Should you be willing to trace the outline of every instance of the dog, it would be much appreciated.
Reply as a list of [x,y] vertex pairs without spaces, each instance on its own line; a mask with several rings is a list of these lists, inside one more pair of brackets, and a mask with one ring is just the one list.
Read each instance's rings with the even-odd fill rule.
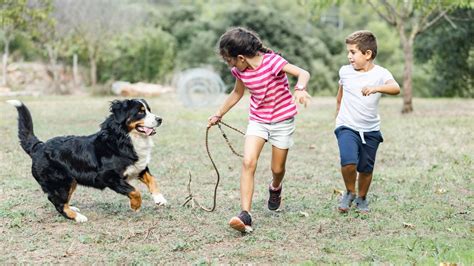
[[36,137],[33,130],[33,122],[29,109],[19,100],[10,100],[6,102],[15,106],[18,112],[18,133],[21,147],[32,158],[32,174],[58,212],[66,218],[80,222],[87,222],[87,217],[80,213],[79,209],[69,205],[70,199],[78,184],[103,190],[109,188],[116,192],[128,196],[132,210],[138,211],[142,202],[141,193],[129,183],[130,180],[137,179],[144,183],[152,195],[154,202],[159,206],[167,204],[167,201],[161,193],[155,178],[150,172],[148,167],[151,157],[153,142],[151,137],[156,133],[156,128],[161,125],[163,119],[150,112],[152,111],[146,101],[141,99],[113,100],[110,105],[110,114],[100,126],[100,130],[96,133],[88,136],[58,136],[43,142]]

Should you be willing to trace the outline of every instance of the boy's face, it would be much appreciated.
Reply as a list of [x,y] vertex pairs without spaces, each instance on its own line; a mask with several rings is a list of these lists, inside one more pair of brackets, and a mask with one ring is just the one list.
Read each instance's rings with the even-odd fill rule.
[[355,70],[357,70],[366,69],[368,64],[370,64],[372,60],[371,61],[372,52],[369,50],[364,54],[360,51],[356,44],[346,44],[346,48],[348,52],[347,56],[351,65],[352,65]]

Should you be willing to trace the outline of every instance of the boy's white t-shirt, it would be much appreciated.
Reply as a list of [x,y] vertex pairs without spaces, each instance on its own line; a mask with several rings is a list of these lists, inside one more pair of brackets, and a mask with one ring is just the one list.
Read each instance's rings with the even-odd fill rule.
[[355,71],[351,65],[343,65],[339,71],[339,84],[342,85],[343,95],[339,111],[336,120],[336,127],[345,126],[362,133],[363,132],[376,131],[380,130],[380,117],[378,113],[378,103],[382,93],[375,93],[368,96],[363,96],[361,90],[367,86],[376,86],[385,84],[386,81],[394,79],[391,73],[386,69],[380,66],[376,65],[370,70],[366,72]]

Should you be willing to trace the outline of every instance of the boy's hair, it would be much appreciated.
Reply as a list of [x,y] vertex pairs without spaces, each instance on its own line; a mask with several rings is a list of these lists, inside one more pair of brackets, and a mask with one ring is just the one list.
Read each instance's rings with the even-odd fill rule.
[[377,54],[377,43],[375,35],[371,32],[366,30],[362,30],[354,32],[353,33],[346,37],[345,42],[347,44],[355,44],[360,51],[365,55],[368,50],[372,50],[372,54],[371,59],[375,59],[375,58]]
[[271,53],[272,51],[264,46],[263,46],[262,42],[256,33],[250,30],[246,29],[242,27],[236,27],[228,30],[220,37],[219,42],[219,52],[221,56],[232,57],[236,57],[240,55],[251,57],[255,56],[259,52],[267,53]]

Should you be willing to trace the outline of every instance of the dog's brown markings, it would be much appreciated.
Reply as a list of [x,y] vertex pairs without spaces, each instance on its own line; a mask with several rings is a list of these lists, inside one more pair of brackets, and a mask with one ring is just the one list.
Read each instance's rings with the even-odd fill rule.
[[140,178],[139,176],[139,180],[145,184],[148,188],[149,192],[153,195],[154,194],[158,194],[160,193],[158,185],[154,178],[149,172],[145,172]]
[[129,132],[135,129],[137,125],[143,125],[144,121],[142,120],[138,120],[140,121],[136,121],[132,123],[128,124],[128,130]]
[[133,190],[135,191],[130,192],[128,196],[130,199],[130,204],[131,208],[135,211],[137,211],[141,206],[142,201],[140,192],[137,190]]
[[71,185],[68,196],[67,203],[64,205],[63,210],[66,215],[69,219],[75,219],[77,215],[78,214],[74,211],[70,209],[69,204],[71,198],[77,186],[77,181],[74,180]]
[[72,195],[74,192],[77,186],[77,182],[78,181],[74,180],[73,181],[70,188],[67,202],[69,205],[69,203],[71,199]]
[[75,219],[77,215],[78,214],[74,211],[70,209],[69,204],[65,204],[63,208],[63,210],[66,215],[69,219]]

